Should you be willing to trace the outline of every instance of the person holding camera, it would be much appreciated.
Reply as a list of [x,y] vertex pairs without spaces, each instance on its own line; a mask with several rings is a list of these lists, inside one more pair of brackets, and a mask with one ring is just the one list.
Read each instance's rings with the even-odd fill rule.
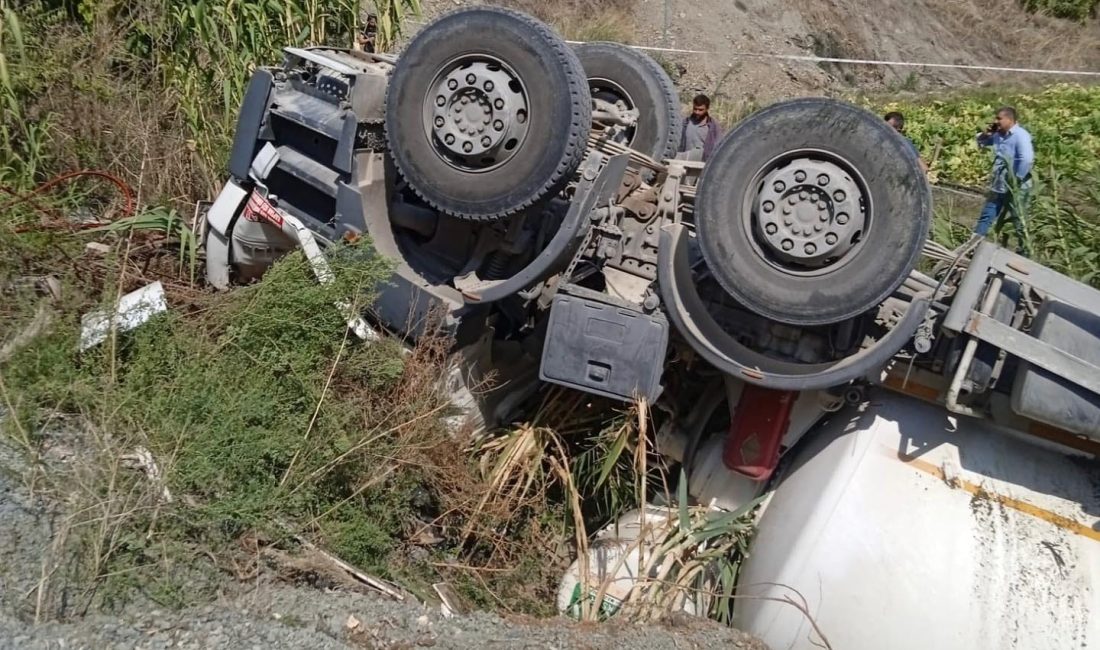
[[1013,223],[1019,244],[1017,252],[1024,255],[1029,255],[1025,230],[1025,221],[1032,183],[1031,173],[1034,163],[1034,153],[1031,134],[1017,123],[1017,113],[1013,107],[1005,106],[997,110],[995,120],[976,136],[977,143],[980,147],[993,149],[994,155],[990,192],[974,230],[975,234],[985,237],[995,222],[999,223],[1006,215]]

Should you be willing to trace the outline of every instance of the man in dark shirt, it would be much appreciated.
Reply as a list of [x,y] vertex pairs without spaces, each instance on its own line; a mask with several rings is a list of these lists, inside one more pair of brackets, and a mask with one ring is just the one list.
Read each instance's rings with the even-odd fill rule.
[[887,113],[884,117],[885,121],[889,124],[900,134],[906,139],[913,151],[917,156],[918,160],[923,171],[927,174],[928,167],[921,157],[918,147],[909,137],[905,135],[904,128],[905,121],[903,113],[894,111]]
[[686,117],[683,124],[678,157],[690,159],[700,159],[705,162],[709,159],[721,137],[721,129],[717,122],[709,115],[710,98],[703,94],[699,94],[693,100],[693,106],[692,113]]

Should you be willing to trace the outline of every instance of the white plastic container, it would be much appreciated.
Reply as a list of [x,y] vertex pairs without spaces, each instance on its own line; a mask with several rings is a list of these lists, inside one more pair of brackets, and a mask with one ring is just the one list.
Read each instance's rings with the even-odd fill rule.
[[[574,618],[580,618],[582,597],[594,600],[602,588],[603,594],[599,605],[601,618],[615,614],[637,583],[645,566],[657,566],[651,560],[655,548],[678,520],[677,510],[651,505],[643,509],[637,509],[627,512],[618,520],[600,530],[589,544],[587,591],[582,587],[581,558],[576,559],[563,576],[558,593],[557,604],[559,612]],[[687,592],[677,595],[673,607],[691,615],[704,614],[709,605],[709,600],[700,594]]]

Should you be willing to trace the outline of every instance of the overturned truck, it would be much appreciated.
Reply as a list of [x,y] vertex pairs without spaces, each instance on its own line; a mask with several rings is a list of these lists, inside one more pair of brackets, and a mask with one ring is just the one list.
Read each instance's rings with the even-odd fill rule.
[[395,270],[356,331],[367,337],[386,329],[412,343],[440,327],[453,339],[455,394],[495,372],[502,387],[464,403],[477,427],[506,422],[539,382],[552,382],[612,399],[649,401],[661,422],[660,449],[687,468],[692,499],[733,509],[767,493],[750,556],[743,564],[734,621],[778,649],[819,647],[818,630],[837,648],[1076,648],[1100,641],[1100,467],[1100,293],[995,245],[976,240],[954,252],[928,241],[932,196],[913,150],[877,116],[843,102],[814,98],[775,103],[740,122],[705,163],[679,158],[680,101],[664,69],[642,53],[615,43],[566,44],[540,22],[513,10],[478,8],[449,13],[422,29],[399,57],[331,48],[286,48],[284,65],[255,70],[240,112],[227,183],[203,220],[208,282],[220,288],[257,279],[277,258],[303,245],[315,258],[332,243],[366,237]]

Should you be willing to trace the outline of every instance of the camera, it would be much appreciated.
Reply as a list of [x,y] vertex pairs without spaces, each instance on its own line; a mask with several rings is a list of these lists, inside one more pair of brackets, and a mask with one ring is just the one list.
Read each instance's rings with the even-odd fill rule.
[[997,131],[999,128],[999,123],[996,121],[991,121],[986,127],[986,131],[991,133]]

